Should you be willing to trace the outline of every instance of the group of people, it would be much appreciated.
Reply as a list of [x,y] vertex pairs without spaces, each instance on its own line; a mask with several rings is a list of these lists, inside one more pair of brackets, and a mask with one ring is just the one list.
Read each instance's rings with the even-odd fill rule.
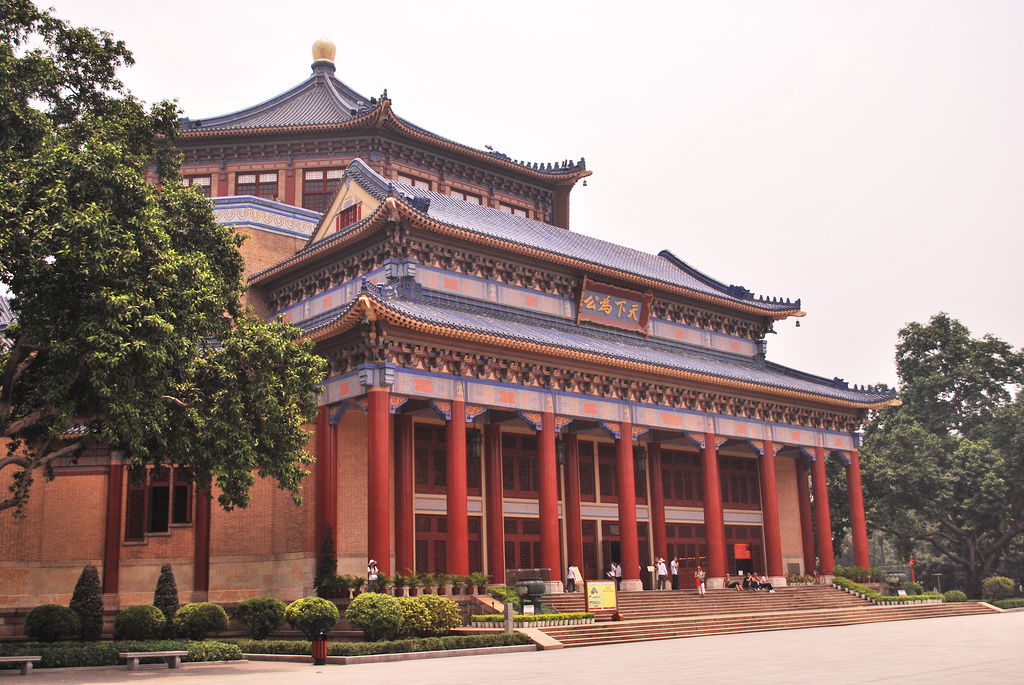
[[760,575],[755,572],[751,572],[740,576],[738,580],[733,580],[727,572],[725,578],[725,587],[739,591],[766,591],[771,593],[775,592],[773,585],[768,577]]

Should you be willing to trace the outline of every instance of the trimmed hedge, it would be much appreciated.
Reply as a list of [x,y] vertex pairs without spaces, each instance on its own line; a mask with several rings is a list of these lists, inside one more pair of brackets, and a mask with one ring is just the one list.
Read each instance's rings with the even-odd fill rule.
[[44,604],[31,609],[26,616],[24,623],[24,632],[28,637],[45,642],[54,642],[78,633],[80,626],[80,621],[77,614],[69,608],[61,605],[51,604]]
[[247,627],[251,639],[261,640],[280,629],[286,623],[285,614],[286,606],[284,602],[275,598],[260,597],[248,599],[240,603],[235,612],[235,617]]
[[298,599],[287,605],[285,612],[286,619],[290,625],[309,639],[313,639],[321,632],[326,633],[336,625],[340,618],[340,613],[337,606],[329,600],[317,597],[306,597]]
[[943,595],[935,593],[930,593],[917,595],[897,596],[884,596],[872,589],[843,577],[835,577],[833,582],[835,586],[855,592],[872,602],[893,602],[904,603],[933,600],[943,600]]
[[963,592],[959,590],[949,590],[943,594],[943,601],[948,603],[963,602],[967,601],[967,595]]
[[156,640],[163,636],[166,625],[166,620],[162,611],[154,605],[137,605],[125,609],[116,616],[114,624],[114,639],[119,640]]
[[992,602],[993,605],[1003,609],[1007,609],[1024,608],[1024,598],[1013,598],[1009,599],[1003,599]]
[[412,598],[407,598],[401,601],[418,603],[425,607],[429,615],[429,629],[417,633],[418,637],[446,636],[454,628],[462,625],[462,615],[458,604],[448,598],[435,595],[423,595]]
[[[329,642],[327,653],[331,656],[354,656],[411,652],[450,650],[532,644],[532,640],[521,633],[497,634],[463,635],[417,638],[389,641],[367,642]],[[234,641],[245,654],[276,654],[307,655],[311,654],[311,642],[286,640],[270,641],[240,640]]]
[[402,629],[403,619],[402,600],[389,595],[373,592],[367,592],[355,597],[349,605],[345,613],[345,617],[349,623],[363,631],[366,639],[372,641],[393,640],[399,636]]
[[174,629],[180,636],[198,640],[204,639],[211,634],[218,634],[228,628],[229,620],[225,610],[218,604],[207,602],[188,603],[176,611],[173,621]]
[[[60,644],[44,643],[0,643],[0,656],[41,656],[43,660],[35,665],[40,668],[50,668],[119,665],[119,652],[184,650],[189,653],[181,660],[188,662],[239,660],[243,658],[238,645],[215,641],[153,640],[149,641],[126,641]],[[143,659],[142,663],[163,663],[165,659]],[[1,664],[0,668],[15,668],[15,664]]]
[[[550,614],[514,615],[513,618],[514,623],[526,623],[542,621],[573,620],[583,620],[596,618],[594,613],[553,613]],[[504,616],[500,614],[490,614],[488,615],[475,615],[471,616],[471,622],[504,622]]]

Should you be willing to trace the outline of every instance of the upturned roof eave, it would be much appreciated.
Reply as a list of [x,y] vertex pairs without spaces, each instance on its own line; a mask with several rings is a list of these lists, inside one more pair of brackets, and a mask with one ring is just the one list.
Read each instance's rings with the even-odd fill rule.
[[592,175],[592,171],[583,169],[543,172],[524,165],[515,163],[423,130],[409,128],[402,119],[393,113],[390,100],[383,100],[372,109],[347,121],[326,123],[234,128],[191,129],[179,132],[178,139],[183,140],[222,137],[238,137],[287,133],[322,132],[326,133],[361,128],[387,130],[401,134],[408,138],[428,143],[504,171],[525,175],[535,180],[559,186],[570,186],[582,179]]
[[336,319],[303,334],[305,338],[319,342],[348,331],[366,318],[371,322],[382,318],[392,324],[435,337],[444,337],[475,343],[569,359],[575,362],[609,366],[681,380],[702,383],[737,390],[764,393],[849,409],[872,410],[901,404],[897,398],[881,398],[859,402],[767,384],[744,381],[716,375],[578,350],[473,331],[418,319],[406,313],[395,310],[386,303],[364,292]]

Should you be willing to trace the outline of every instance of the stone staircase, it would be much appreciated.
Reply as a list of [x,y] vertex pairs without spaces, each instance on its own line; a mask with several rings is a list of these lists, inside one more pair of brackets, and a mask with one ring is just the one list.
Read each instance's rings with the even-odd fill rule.
[[[569,647],[737,633],[846,625],[862,623],[993,613],[998,612],[989,606],[975,602],[897,606],[878,606],[832,587],[813,586],[809,587],[780,588],[776,593],[709,590],[703,598],[695,590],[631,592],[619,594],[619,611],[625,620],[576,626],[543,627],[543,632]],[[584,611],[582,594],[547,595],[542,602],[559,611]]]

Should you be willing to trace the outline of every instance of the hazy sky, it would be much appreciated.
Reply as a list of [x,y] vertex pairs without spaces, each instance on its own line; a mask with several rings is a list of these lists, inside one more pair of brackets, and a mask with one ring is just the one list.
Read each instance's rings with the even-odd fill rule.
[[722,282],[741,284],[760,294],[802,298],[806,318],[778,323],[767,354],[774,361],[853,383],[896,382],[892,352],[900,326],[947,310],[979,335],[989,332],[1019,347],[1024,343],[1024,320],[1015,304],[1022,282],[1024,147],[1024,2],[978,0],[751,2],[480,2],[210,1],[180,3],[116,0],[59,0],[50,3],[63,18],[111,31],[134,51],[137,64],[122,77],[146,101],[176,98],[187,115],[201,118],[235,111],[280,93],[308,77],[312,42],[323,35],[338,44],[337,77],[368,97],[387,89],[398,115],[470,146],[490,145],[517,159],[543,162],[584,157],[595,174],[573,192],[572,229],[654,253],[665,249]]

